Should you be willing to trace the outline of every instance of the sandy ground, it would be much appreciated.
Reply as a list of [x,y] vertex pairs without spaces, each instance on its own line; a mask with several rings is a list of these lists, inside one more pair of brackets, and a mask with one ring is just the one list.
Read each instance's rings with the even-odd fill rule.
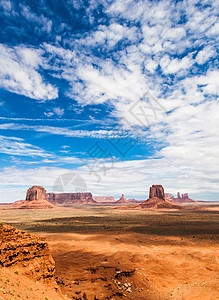
[[219,299],[218,280],[218,224],[219,220],[217,212],[161,212],[150,212],[120,211],[109,208],[87,208],[47,211],[16,211],[10,212],[0,211],[0,219],[16,227],[45,236],[49,244],[50,249],[56,263],[56,279],[63,293],[71,299],[162,299]]

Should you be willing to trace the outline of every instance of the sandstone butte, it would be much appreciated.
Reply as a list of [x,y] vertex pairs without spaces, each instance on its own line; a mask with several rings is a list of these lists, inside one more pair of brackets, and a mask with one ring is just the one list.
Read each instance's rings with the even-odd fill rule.
[[152,187],[150,187],[149,196],[149,198],[145,201],[136,207],[136,208],[147,209],[179,209],[183,208],[179,205],[173,203],[167,199],[165,198],[164,189],[162,185],[152,185]]
[[46,190],[41,186],[37,186],[35,185],[28,189],[26,195],[26,200],[20,201],[18,201],[14,203],[14,207],[18,209],[47,209],[54,208],[55,206],[47,201],[46,198]]
[[123,193],[119,200],[118,200],[114,203],[119,204],[130,204],[139,203],[139,201],[134,199],[129,199],[127,200],[124,196],[124,195]]
[[4,289],[0,288],[0,299],[18,299],[18,297],[22,299],[44,299],[46,298],[55,300],[64,299],[68,299],[62,295],[54,278],[55,268],[55,263],[50,253],[48,245],[44,238],[33,235],[10,226],[1,224],[0,229],[0,282],[5,282]]
[[189,197],[188,193],[185,193],[181,195],[180,194],[178,191],[176,199],[173,195],[174,194],[169,193],[165,193],[165,198],[166,198],[170,201],[176,203],[196,203],[198,202],[194,200]]
[[123,193],[119,200],[116,201],[117,204],[122,204],[129,203],[129,202],[124,196],[124,195]]

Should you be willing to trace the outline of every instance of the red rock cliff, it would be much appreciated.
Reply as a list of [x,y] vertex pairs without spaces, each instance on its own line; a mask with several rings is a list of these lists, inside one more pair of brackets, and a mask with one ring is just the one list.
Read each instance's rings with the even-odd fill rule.
[[7,225],[0,225],[0,267],[14,267],[18,268],[22,270],[23,274],[28,275],[37,280],[52,280],[55,270],[55,264],[49,250],[48,245],[45,240],[45,239],[28,233]]

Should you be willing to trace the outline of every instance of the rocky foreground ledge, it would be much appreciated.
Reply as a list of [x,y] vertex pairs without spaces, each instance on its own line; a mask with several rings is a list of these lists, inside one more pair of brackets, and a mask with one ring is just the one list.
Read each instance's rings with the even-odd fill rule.
[[0,299],[15,299],[20,298],[24,299],[28,298],[33,299],[44,299],[42,295],[46,294],[54,299],[68,299],[61,294],[59,288],[54,278],[55,268],[55,263],[50,253],[48,245],[44,238],[30,234],[7,225],[0,225]]
[[53,259],[50,254],[48,245],[45,240],[45,239],[28,233],[7,225],[2,225],[0,228],[0,265],[3,267],[7,267],[12,266],[19,263],[23,267],[25,268],[25,274],[30,275],[37,280],[46,279],[50,279],[53,277],[55,270],[55,264]]

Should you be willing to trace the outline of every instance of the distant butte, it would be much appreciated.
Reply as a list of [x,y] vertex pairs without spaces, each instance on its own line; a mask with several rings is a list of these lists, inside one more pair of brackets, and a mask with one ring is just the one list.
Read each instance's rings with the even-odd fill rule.
[[122,204],[129,203],[129,202],[124,196],[124,195],[123,193],[119,200],[116,201],[117,204]]
[[152,187],[150,187],[149,198],[138,206],[139,208],[146,209],[180,209],[183,208],[179,205],[173,203],[167,199],[165,198],[164,189],[162,185],[152,185]]
[[171,193],[165,193],[165,197],[170,201],[174,203],[195,203],[198,202],[194,200],[189,197],[188,193],[186,193],[182,194],[182,197],[178,191],[176,199]]
[[37,186],[35,185],[28,189],[26,195],[26,200],[20,201],[15,202],[13,206],[18,209],[50,209],[55,207],[53,204],[49,203],[46,199],[46,190],[41,186]]

